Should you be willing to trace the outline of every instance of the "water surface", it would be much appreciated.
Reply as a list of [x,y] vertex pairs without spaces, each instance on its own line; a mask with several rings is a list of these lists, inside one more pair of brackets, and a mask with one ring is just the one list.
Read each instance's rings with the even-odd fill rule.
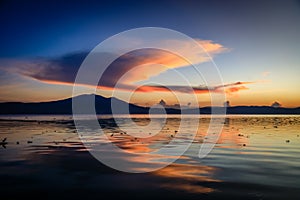
[[[208,156],[202,159],[198,159],[198,150],[206,136],[210,120],[210,116],[186,116],[191,125],[187,124],[182,129],[188,134],[194,121],[200,122],[197,134],[192,144],[183,156],[174,163],[160,170],[149,173],[135,174],[120,172],[104,165],[91,156],[79,138],[71,115],[14,115],[0,117],[0,140],[7,138],[7,144],[0,146],[0,186],[1,194],[7,199],[18,199],[20,195],[33,198],[71,198],[75,199],[86,198],[120,197],[124,199],[141,198],[156,198],[167,197],[175,199],[220,199],[233,198],[256,199],[299,199],[300,183],[300,116],[271,116],[259,115],[243,116],[239,115],[227,116],[222,132],[214,149]],[[161,131],[155,135],[150,134],[156,130],[146,130],[150,137],[144,138],[137,138],[130,134],[138,132],[134,127],[125,133],[114,123],[112,116],[99,116],[99,122],[110,141],[120,148],[129,152],[151,152],[171,142],[175,137],[181,120],[179,115],[170,115]],[[117,116],[122,126],[126,126],[131,117],[137,125],[146,126],[150,121],[146,115],[133,115],[133,116]],[[89,148],[102,142],[95,133],[82,138],[90,144]],[[148,158],[142,157],[130,158],[147,166]],[[156,116],[153,122],[161,123],[160,116]],[[184,143],[188,139],[183,137],[179,140]],[[160,158],[159,162],[164,162],[164,158]]]

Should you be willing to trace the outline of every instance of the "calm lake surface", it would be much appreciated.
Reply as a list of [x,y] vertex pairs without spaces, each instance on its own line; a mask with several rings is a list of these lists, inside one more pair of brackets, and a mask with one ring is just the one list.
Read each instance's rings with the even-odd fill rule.
[[[200,122],[199,128],[192,144],[186,152],[175,162],[164,168],[154,172],[133,174],[118,171],[110,168],[101,163],[92,156],[83,144],[76,131],[71,115],[13,115],[11,116],[0,116],[0,141],[7,137],[6,144],[0,146],[0,188],[2,199],[18,199],[22,196],[37,199],[101,199],[106,198],[139,199],[167,198],[178,199],[235,199],[239,198],[248,199],[300,199],[300,116],[253,115],[249,116],[236,115],[232,116],[227,116],[222,131],[215,147],[205,158],[198,158],[197,153],[205,137],[210,121],[210,116],[185,116],[192,124],[195,120]],[[129,131],[125,133],[117,127],[111,116],[99,116],[99,123],[112,143],[129,152],[150,152],[169,143],[175,135],[181,120],[179,115],[170,115],[162,129],[158,134],[145,138],[136,138],[130,135]],[[133,122],[141,126],[148,125],[149,121],[146,115],[132,115]],[[92,134],[87,137],[81,138],[91,144],[105,143]],[[127,116],[118,116],[119,121],[125,126],[131,119]],[[147,158],[136,157],[137,161],[147,163]],[[182,128],[188,133],[191,126],[187,124]],[[153,121],[162,121],[158,115]],[[147,130],[149,135],[154,130]],[[183,143],[186,138],[181,138]],[[130,131],[135,132],[134,127]],[[125,159],[121,157],[116,159]]]

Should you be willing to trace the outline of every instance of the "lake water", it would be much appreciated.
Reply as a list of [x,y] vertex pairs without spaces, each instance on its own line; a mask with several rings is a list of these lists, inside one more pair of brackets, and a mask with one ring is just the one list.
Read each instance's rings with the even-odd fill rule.
[[[106,145],[107,141],[102,141],[93,134],[79,138],[72,117],[68,115],[13,115],[11,116],[0,116],[0,140],[6,139],[7,144],[0,146],[0,186],[1,196],[5,199],[17,199],[21,196],[26,197],[44,199],[64,198],[77,199],[97,199],[105,197],[128,199],[168,198],[179,199],[235,199],[239,198],[248,199],[300,199],[300,116],[277,116],[257,115],[245,116],[239,115],[227,116],[222,131],[215,147],[205,158],[199,158],[197,153],[205,138],[210,121],[210,116],[188,116],[184,118],[192,124],[196,121],[201,123],[193,142],[187,151],[175,162],[164,168],[148,173],[132,174],[111,169],[94,158],[83,144],[81,138],[91,145],[87,148],[93,148],[97,144]],[[129,152],[150,152],[169,143],[174,139],[181,120],[179,115],[170,115],[161,131],[155,135],[150,134],[156,130],[146,130],[150,137],[144,138],[138,138],[129,134],[136,132],[135,127],[128,127],[126,133],[118,128],[110,116],[99,116],[99,123],[111,142],[120,148]],[[150,122],[146,115],[132,115],[133,120],[137,125],[145,126]],[[149,161],[147,157],[130,157],[130,159],[146,165]],[[127,116],[117,116],[122,125],[126,126],[131,119]],[[190,131],[191,125],[187,124],[181,128],[186,132]],[[160,116],[156,116],[153,122],[161,122]],[[114,159],[122,160],[126,158],[119,157],[115,158],[113,154],[109,154]],[[179,140],[183,143],[188,139],[183,137]]]

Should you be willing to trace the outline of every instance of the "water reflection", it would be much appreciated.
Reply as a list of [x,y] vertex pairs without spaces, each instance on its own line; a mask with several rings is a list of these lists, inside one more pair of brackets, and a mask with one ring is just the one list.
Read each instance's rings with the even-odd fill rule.
[[[300,116],[229,116],[226,120],[215,149],[205,158],[201,160],[197,157],[200,146],[205,138],[209,125],[210,117],[199,118],[193,116],[188,124],[184,127],[185,133],[177,137],[177,133],[180,123],[180,118],[174,116],[168,118],[166,123],[158,134],[152,134],[150,129],[146,134],[150,137],[144,138],[139,138],[130,134],[138,133],[135,129],[125,132],[119,128],[111,117],[99,118],[99,122],[110,142],[122,149],[132,153],[141,153],[154,152],[158,149],[168,144],[176,137],[182,142],[186,142],[189,138],[190,124],[195,120],[199,121],[199,127],[193,143],[185,154],[173,164],[149,175],[160,179],[149,183],[153,188],[153,185],[170,190],[183,191],[190,193],[213,193],[217,190],[217,184],[230,182],[258,184],[263,184],[274,187],[283,187],[298,188],[300,184],[300,160],[299,156],[300,134]],[[76,174],[78,168],[86,170],[90,178],[105,174],[109,171],[114,174],[119,173],[103,165],[98,171],[99,163],[91,157],[79,138],[70,116],[45,116],[41,119],[37,116],[29,117],[20,116],[0,119],[0,164],[1,168],[0,177],[14,177],[17,181],[21,176],[19,172],[22,171],[22,176],[33,177],[40,179],[40,174],[32,174],[32,170],[39,166],[40,171],[49,169],[54,177],[68,180],[72,183],[74,177],[70,177],[67,172]],[[117,157],[114,159],[129,159],[133,162],[140,162],[144,168],[155,159],[157,163],[164,162],[165,156],[152,154],[152,156]],[[97,135],[93,135],[83,138],[90,143],[89,149],[102,142]],[[134,122],[142,126],[148,124],[150,120],[142,116],[134,116]],[[129,118],[122,118],[122,122],[125,127]],[[100,177],[96,182],[102,182]],[[60,171],[65,172],[63,176]]]
[[[167,178],[172,183],[165,183],[160,186],[168,188],[175,190],[183,190],[192,193],[208,193],[214,191],[214,189],[212,188],[201,185],[201,183],[210,182],[220,182],[220,180],[215,179],[210,176],[215,172],[216,168],[207,166],[202,166],[187,164],[182,164],[174,163],[166,167],[153,173],[156,175],[162,177]],[[173,183],[176,182],[176,184]]]

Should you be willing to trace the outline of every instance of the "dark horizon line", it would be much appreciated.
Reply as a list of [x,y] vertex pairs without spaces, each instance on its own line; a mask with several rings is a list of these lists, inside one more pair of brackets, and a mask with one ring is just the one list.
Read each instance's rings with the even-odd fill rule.
[[[125,102],[129,104],[133,104],[133,105],[145,108],[149,108],[149,106],[145,106],[139,105],[132,103],[130,103],[116,97],[105,97],[101,95],[92,93],[88,93],[86,94],[82,94],[65,98],[54,100],[46,101],[30,102],[12,101],[6,101],[0,102],[0,104],[14,103],[29,104],[34,104],[45,103],[56,102],[74,98],[82,96],[88,96],[92,95],[101,97],[107,99],[114,98]],[[234,106],[230,106],[225,108],[245,107],[269,107],[276,108],[271,105],[236,105]],[[210,108],[214,107],[217,108],[224,108],[224,106],[205,106],[201,107],[195,107],[183,108],[186,109],[193,109]],[[277,108],[296,109],[300,108],[300,104],[299,106],[293,107],[286,107],[282,106],[278,107]],[[166,109],[170,109],[181,110],[180,108],[169,107],[165,107]]]

